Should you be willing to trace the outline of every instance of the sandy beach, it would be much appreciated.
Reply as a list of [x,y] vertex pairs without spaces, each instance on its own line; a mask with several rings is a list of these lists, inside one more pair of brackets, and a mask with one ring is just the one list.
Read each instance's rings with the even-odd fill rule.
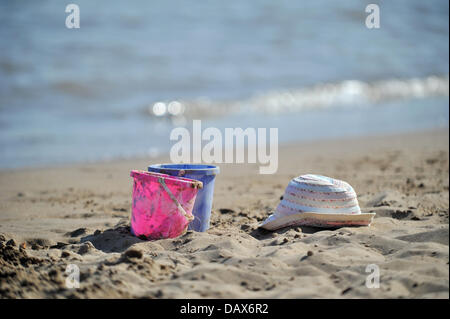
[[[129,230],[132,182],[130,169],[145,169],[149,164],[168,161],[163,158],[155,160],[141,159],[38,169],[25,169],[0,172],[0,297],[7,298],[449,298],[449,134],[447,129],[401,135],[333,140],[293,144],[280,147],[278,172],[273,175],[258,175],[258,165],[220,165],[221,171],[216,180],[211,229],[204,233],[189,232],[178,238],[153,241],[146,241],[133,237]],[[355,188],[362,211],[378,214],[370,227],[345,228],[326,230],[308,227],[292,227],[273,232],[258,229],[258,224],[274,210],[291,178],[306,173],[322,174],[347,181]],[[65,288],[66,268],[71,263],[80,268],[80,287],[76,289]],[[376,264],[380,271],[380,287],[370,289],[366,287],[366,266]]]

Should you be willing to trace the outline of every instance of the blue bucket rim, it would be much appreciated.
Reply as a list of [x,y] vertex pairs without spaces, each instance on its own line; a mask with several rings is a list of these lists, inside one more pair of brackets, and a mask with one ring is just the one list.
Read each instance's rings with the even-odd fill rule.
[[[207,164],[184,164],[163,163],[161,164],[157,164],[149,165],[147,169],[155,169],[167,171],[177,172],[183,170],[185,171],[185,174],[193,174],[198,173],[204,175],[215,175],[221,172],[218,166]],[[185,167],[187,166],[192,166],[192,168]]]

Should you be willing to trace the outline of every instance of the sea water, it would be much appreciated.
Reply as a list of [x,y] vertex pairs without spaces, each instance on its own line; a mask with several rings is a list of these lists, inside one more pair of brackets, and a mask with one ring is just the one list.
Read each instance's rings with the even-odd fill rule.
[[[201,119],[203,127],[278,127],[280,144],[293,141],[414,131],[448,126],[448,85],[449,63],[448,1],[380,1],[380,29],[368,29],[365,25],[367,3],[359,1],[237,1],[207,2],[190,0],[176,1],[115,1],[107,3],[85,0],[75,1],[80,8],[80,29],[66,29],[65,3],[56,1],[2,1],[0,5],[0,168],[50,165],[140,156],[151,157],[167,153],[172,145],[169,139],[170,130],[178,126],[191,127],[193,119]],[[167,106],[172,100],[181,104],[183,112],[154,115],[154,104],[160,102]]]

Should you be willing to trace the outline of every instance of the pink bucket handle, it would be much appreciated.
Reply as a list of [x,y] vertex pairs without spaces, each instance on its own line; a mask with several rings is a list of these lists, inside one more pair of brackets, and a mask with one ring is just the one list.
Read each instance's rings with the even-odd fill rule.
[[158,177],[158,182],[162,185],[163,189],[167,192],[169,196],[175,204],[180,212],[181,212],[188,221],[189,222],[191,222],[194,218],[194,216],[192,215],[187,214],[187,213],[185,210],[167,186],[164,180],[164,178],[160,177]]

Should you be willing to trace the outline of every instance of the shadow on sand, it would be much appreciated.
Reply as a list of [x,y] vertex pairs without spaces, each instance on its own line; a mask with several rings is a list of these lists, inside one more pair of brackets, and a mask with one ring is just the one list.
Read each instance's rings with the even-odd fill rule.
[[264,240],[269,238],[273,238],[274,234],[281,235],[286,233],[293,229],[294,230],[300,233],[309,234],[313,234],[320,231],[327,230],[329,229],[318,228],[309,226],[289,226],[291,227],[287,227],[273,231],[266,230],[262,228],[258,228],[253,230],[249,234],[256,239],[260,240]]

